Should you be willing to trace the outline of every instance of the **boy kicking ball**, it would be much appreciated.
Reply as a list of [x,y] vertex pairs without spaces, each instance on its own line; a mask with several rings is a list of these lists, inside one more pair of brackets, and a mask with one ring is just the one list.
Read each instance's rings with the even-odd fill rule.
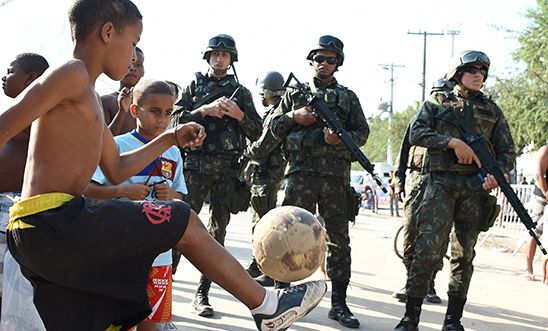
[[114,80],[120,80],[129,69],[142,29],[142,15],[130,0],[81,0],[75,2],[69,13],[72,36],[75,43],[74,58],[38,79],[12,107],[0,115],[0,145],[32,123],[28,158],[20,202],[12,206],[7,234],[9,250],[21,265],[23,273],[33,284],[35,304],[47,330],[65,330],[68,324],[75,330],[125,330],[137,324],[151,312],[146,293],[147,274],[154,259],[159,253],[175,247],[204,274],[232,294],[249,308],[259,330],[283,330],[313,309],[320,301],[327,288],[324,281],[309,282],[276,292],[267,291],[256,283],[233,257],[211,237],[196,214],[184,202],[136,202],[124,199],[112,200],[96,205],[81,196],[98,164],[110,182],[117,184],[137,173],[173,144],[183,148],[200,145],[205,137],[204,128],[195,123],[188,123],[166,131],[140,149],[119,155],[113,138],[104,121],[99,97],[94,89],[96,79],[102,72]]

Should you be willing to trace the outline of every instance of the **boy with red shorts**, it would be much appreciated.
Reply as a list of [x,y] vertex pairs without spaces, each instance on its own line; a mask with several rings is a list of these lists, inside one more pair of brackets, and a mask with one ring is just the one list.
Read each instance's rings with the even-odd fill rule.
[[[99,167],[94,174],[91,181],[83,195],[91,198],[98,199],[129,198],[133,200],[180,200],[187,191],[182,169],[183,163],[180,152],[175,146],[171,146],[168,150],[138,173],[119,185],[112,186]],[[133,102],[128,111],[136,121],[136,129],[130,132],[115,137],[115,141],[120,153],[131,151],[143,146],[158,136],[166,130],[170,122],[171,113],[173,109],[174,99],[170,86],[162,81],[145,80],[138,83],[133,90]],[[138,326],[139,331],[149,330],[155,331],[158,323],[168,323],[172,330],[176,328],[170,323],[172,319],[172,254],[171,249],[162,253],[156,257],[148,274],[147,292],[152,311]]]

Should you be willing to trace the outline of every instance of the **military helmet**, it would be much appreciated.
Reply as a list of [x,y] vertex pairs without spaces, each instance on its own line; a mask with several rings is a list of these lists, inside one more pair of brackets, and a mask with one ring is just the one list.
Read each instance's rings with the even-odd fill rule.
[[235,62],[238,61],[238,54],[234,39],[230,36],[226,34],[219,34],[209,39],[208,45],[203,52],[203,59],[208,60],[211,52],[214,51],[223,51],[231,53],[231,62]]
[[256,85],[260,91],[260,95],[264,98],[269,98],[275,96],[280,96],[285,93],[284,80],[283,76],[279,72],[275,71],[270,71],[261,76],[256,79]]
[[[450,69],[444,77],[444,79],[449,80],[454,80],[455,75],[464,67],[473,65],[478,64],[483,66],[489,69],[490,63],[488,56],[484,53],[480,51],[471,50],[467,50],[460,53],[454,58],[452,63]],[[486,80],[488,75],[486,74],[484,77],[484,81]]]
[[322,50],[326,50],[333,51],[337,54],[338,60],[339,58],[338,66],[342,66],[344,60],[344,56],[343,49],[344,45],[342,41],[334,36],[328,35],[324,35],[319,38],[318,44],[314,46],[314,47],[309,53],[306,60],[313,60],[313,57],[317,51]]

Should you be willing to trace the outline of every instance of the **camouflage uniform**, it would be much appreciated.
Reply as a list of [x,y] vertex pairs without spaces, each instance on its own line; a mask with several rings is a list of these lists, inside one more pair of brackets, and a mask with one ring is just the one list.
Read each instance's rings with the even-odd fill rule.
[[[426,169],[423,169],[423,164],[426,151],[424,147],[412,146],[409,140],[409,133],[411,124],[409,124],[401,144],[398,162],[398,167],[396,171],[397,183],[400,187],[405,188],[404,213],[405,218],[403,223],[404,229],[403,235],[404,251],[403,263],[408,273],[414,256],[416,239],[418,235],[418,230],[416,217],[416,213],[422,200],[426,184],[427,175],[425,173]],[[436,272],[443,268],[443,261],[441,258],[439,264],[434,267],[434,272],[432,276],[430,290],[434,288],[433,284]],[[441,256],[445,255],[446,251],[442,249],[440,252]],[[408,168],[409,170],[409,175],[405,175]],[[446,243],[443,247],[448,248]]]
[[451,272],[448,295],[465,300],[473,271],[474,249],[479,232],[476,225],[485,218],[485,203],[489,193],[482,188],[479,176],[479,170],[475,164],[469,165],[458,164],[453,150],[446,149],[451,137],[461,137],[455,127],[434,117],[449,105],[453,106],[461,119],[475,134],[483,136],[492,146],[495,157],[506,174],[512,169],[515,158],[514,143],[506,120],[500,108],[490,99],[479,92],[468,100],[457,95],[455,101],[446,101],[443,93],[436,93],[422,105],[412,124],[410,135],[410,143],[428,148],[429,160],[429,171],[426,190],[417,215],[418,234],[414,259],[411,266],[407,283],[407,292],[409,296],[421,298],[426,294],[431,273],[441,258],[440,253],[446,245],[451,228],[454,224],[454,231],[451,235]]
[[263,126],[264,130],[260,138],[248,146],[244,155],[250,159],[251,183],[252,233],[257,222],[270,210],[276,207],[277,198],[277,194],[283,181],[285,168],[287,163],[282,156],[280,140],[275,138],[272,133],[268,128],[272,113],[277,104],[269,108],[265,114]]
[[[309,126],[298,125],[288,113],[307,105],[306,97],[300,91],[287,92],[275,112],[271,125],[272,133],[284,141],[283,152],[289,164],[286,171],[287,183],[283,205],[296,205],[314,213],[318,205],[320,215],[324,218],[328,239],[327,273],[331,280],[348,283],[351,271],[350,242],[348,231],[348,220],[346,216],[346,199],[340,199],[346,196],[349,188],[351,156],[343,144],[327,145],[324,140],[323,125],[320,120]],[[314,77],[317,92],[324,98],[328,107],[337,115],[344,127],[348,131],[359,146],[365,144],[369,133],[369,128],[356,94],[333,79],[328,86],[322,87]]]
[[[210,216],[208,228],[213,237],[224,246],[225,232],[230,219],[230,212],[225,203],[229,182],[240,176],[241,166],[239,161],[246,144],[246,137],[251,140],[257,139],[261,133],[261,120],[254,107],[251,92],[236,81],[233,75],[228,75],[220,79],[213,78],[209,74],[205,76],[198,73],[196,80],[183,89],[181,100],[177,104],[173,112],[172,119],[173,125],[194,121],[204,126],[207,136],[202,146],[189,150],[182,151],[185,155],[185,168],[184,172],[189,194],[184,198],[196,213],[200,212],[206,195],[210,193]],[[202,118],[201,114],[194,110],[223,96],[228,97],[239,87],[234,98],[245,115],[244,119],[240,122],[226,116],[220,119],[208,116]]]

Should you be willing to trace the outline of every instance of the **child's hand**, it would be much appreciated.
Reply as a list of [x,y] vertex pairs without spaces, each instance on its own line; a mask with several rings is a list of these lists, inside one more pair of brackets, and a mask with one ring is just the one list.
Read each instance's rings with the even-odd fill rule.
[[124,197],[128,198],[132,200],[143,200],[149,193],[151,188],[147,185],[137,183],[133,183],[135,184],[119,185],[119,186],[121,190],[120,197]]
[[195,122],[186,122],[188,123],[178,125],[174,130],[174,139],[176,144],[179,148],[188,147],[193,147],[200,146],[207,135],[203,126]]
[[161,200],[166,200],[181,199],[181,196],[169,186],[165,184],[155,184],[154,187],[155,195],[156,199]]
[[133,100],[133,98],[132,94],[133,88],[129,88],[125,87],[119,92],[117,100],[119,108],[119,110],[123,112],[124,113],[128,113]]

